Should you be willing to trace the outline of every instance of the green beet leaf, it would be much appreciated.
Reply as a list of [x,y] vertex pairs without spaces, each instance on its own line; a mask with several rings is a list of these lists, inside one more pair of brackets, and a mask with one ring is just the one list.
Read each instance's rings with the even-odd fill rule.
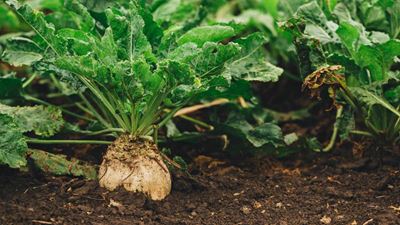
[[28,65],[28,66],[33,64],[33,63],[38,61],[42,59],[42,55],[37,53],[32,52],[14,51],[7,51],[3,52],[2,60],[3,60],[13,66],[18,67]]
[[400,117],[400,112],[384,98],[370,91],[360,88],[353,88],[352,90],[355,95],[357,96],[360,101],[361,102],[365,104],[369,107],[371,107],[375,105],[378,105],[392,112],[399,117]]
[[19,168],[25,166],[27,162],[25,158],[25,155],[28,148],[27,144],[23,135],[18,125],[13,118],[7,115],[0,113],[0,164],[7,165],[13,168]]
[[29,132],[33,131],[36,135],[49,137],[53,135],[59,131],[62,127],[64,122],[63,121],[60,109],[53,107],[34,106],[32,107],[13,107],[1,104],[0,105],[0,113],[7,115],[13,119],[18,126],[18,130],[22,133]]
[[192,29],[186,33],[177,40],[177,43],[180,45],[190,42],[194,43],[201,47],[204,43],[209,42],[218,42],[234,36],[235,35],[235,31],[232,27],[228,26],[216,25],[212,25],[214,26],[202,26]]
[[63,155],[58,155],[35,149],[29,149],[27,153],[29,157],[37,168],[47,173],[50,173],[56,175],[72,175],[77,177],[81,176],[92,180],[97,179],[97,172],[98,168],[95,166],[73,158],[68,161],[67,156]]
[[259,126],[252,130],[250,130],[246,136],[249,141],[256,147],[260,147],[266,144],[271,144],[276,147],[282,145],[283,135],[280,127],[275,124],[269,123],[267,123],[260,126]]

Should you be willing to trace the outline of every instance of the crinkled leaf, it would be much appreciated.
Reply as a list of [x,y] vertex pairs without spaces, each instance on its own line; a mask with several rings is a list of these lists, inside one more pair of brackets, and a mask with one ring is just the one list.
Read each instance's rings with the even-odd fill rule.
[[93,40],[89,35],[88,37],[87,33],[80,30],[77,30],[69,28],[65,28],[57,31],[57,35],[63,40],[64,44],[68,46],[70,52],[75,54],[78,55],[85,55],[92,51],[93,46],[92,45]]
[[30,33],[21,33],[13,35],[7,36],[8,35],[2,36],[2,38],[6,48],[4,52],[0,56],[1,60],[10,64],[17,67],[22,66],[30,66],[39,61],[43,58],[42,51],[43,51],[39,45],[39,44],[28,38],[34,36]]
[[261,125],[252,130],[249,131],[246,136],[249,141],[255,146],[253,147],[260,147],[266,144],[271,144],[276,147],[277,147],[282,144],[283,136],[281,128],[275,124],[270,123],[266,123],[266,124]]
[[276,82],[279,78],[283,71],[282,69],[275,66],[267,62],[262,53],[260,53],[262,47],[266,40],[260,33],[255,33],[247,37],[237,40],[236,43],[240,44],[241,48],[241,52],[235,58],[235,60],[227,65],[224,74],[225,77],[233,77],[245,80],[247,81]]
[[143,19],[145,24],[143,30],[143,32],[146,36],[148,40],[151,44],[153,46],[157,46],[160,44],[161,40],[164,35],[164,32],[158,24],[154,21],[153,16],[148,10],[148,9],[141,7],[139,11],[139,12]]
[[336,31],[336,32],[341,39],[342,42],[350,52],[354,54],[354,53],[358,48],[358,46],[357,46],[360,35],[359,31],[355,27],[350,24],[346,22],[342,22],[339,27]]
[[105,11],[107,16],[108,23],[112,30],[112,33],[118,50],[119,58],[128,60],[132,61],[132,60],[140,58],[144,55],[146,58],[151,59],[153,58],[152,53],[152,48],[145,35],[143,31],[145,24],[136,7],[132,5],[128,13],[123,12],[116,8],[108,9]]
[[327,19],[324,13],[316,1],[312,1],[309,3],[305,4],[298,8],[296,15],[297,16],[304,19],[309,22],[316,23],[314,24],[325,26],[327,21]]
[[386,70],[388,70],[393,61],[395,56],[400,56],[400,40],[389,40],[391,41],[375,46],[366,46],[362,45],[357,53],[356,58],[357,62],[360,66],[368,68],[370,70],[373,81],[383,80],[387,77]]
[[384,108],[385,108],[395,114],[396,116],[400,117],[400,112],[384,98],[368,90],[361,88],[352,88],[353,93],[357,96],[360,101],[370,107],[375,106],[373,105],[378,105]]
[[157,23],[162,24],[165,26],[176,25],[183,25],[189,20],[197,15],[201,2],[202,1],[196,0],[167,0],[162,2],[158,3],[157,9],[153,13],[154,19]]
[[5,52],[4,50],[2,57],[1,57],[3,61],[8,63],[13,66],[17,67],[24,66],[30,66],[34,63],[41,60],[43,57],[41,54],[33,52],[16,51],[6,50]]
[[207,42],[200,48],[192,43],[188,43],[179,47],[173,52],[169,56],[170,58],[180,62],[189,64],[191,68],[197,72],[199,76],[204,78],[209,77],[213,75],[219,74],[222,69],[224,69],[224,65],[229,61],[234,59],[240,51],[240,45],[234,43],[230,43],[226,45],[219,44],[217,43]]
[[225,72],[225,76],[229,75],[230,76],[240,78],[249,81],[272,82],[276,82],[279,78],[283,71],[282,69],[271,64],[265,61],[258,61],[258,62],[251,58],[247,58],[242,60],[236,61],[235,63],[229,64],[227,69]]
[[94,32],[95,30],[95,21],[88,11],[86,7],[83,5],[77,0],[64,0],[64,5],[65,9],[67,9],[69,14],[74,14],[73,17],[78,29],[85,32]]
[[277,31],[276,31],[273,17],[268,14],[264,13],[261,11],[253,9],[243,11],[239,16],[234,16],[234,21],[240,23],[244,23],[250,25],[253,23],[257,25],[260,24],[264,26],[275,36],[277,35]]
[[196,43],[199,47],[203,46],[204,43],[209,42],[218,42],[234,36],[235,35],[235,31],[232,27],[228,26],[217,25],[214,25],[210,26],[202,26],[194,28],[190,30],[178,39],[177,42],[180,45],[191,42]]
[[239,59],[251,56],[256,53],[257,53],[259,49],[263,47],[264,44],[266,44],[267,40],[265,36],[261,33],[260,32],[256,32],[237,40],[235,40],[235,43],[238,43],[241,47],[241,51],[239,55],[238,54],[237,59]]
[[41,150],[33,149],[29,149],[28,152],[29,157],[37,168],[47,173],[58,175],[64,175],[81,176],[85,178],[93,180],[97,178],[97,167],[84,162],[73,158],[68,160],[66,155],[58,155],[47,152]]
[[325,26],[326,27],[322,27],[316,24],[312,24],[312,23],[306,25],[304,32],[307,35],[311,38],[319,41],[324,44],[337,42],[337,38],[335,33],[334,32],[338,25],[329,21]]
[[215,99],[220,98],[233,99],[231,100],[241,97],[247,100],[249,100],[253,97],[252,88],[250,83],[244,80],[238,80],[234,82],[233,82],[227,87],[212,87],[208,90],[207,91],[200,94],[196,97],[195,101],[200,100],[207,99]]
[[13,107],[1,104],[0,105],[0,113],[10,116],[15,122],[18,126],[19,131],[23,133],[33,131],[36,135],[45,136],[52,136],[60,130],[63,125],[63,121],[60,109],[53,107],[34,106],[32,107]]
[[121,77],[117,77],[114,81],[115,76],[110,76],[108,68],[104,65],[103,65],[93,57],[89,55],[83,56],[65,56],[57,58],[55,63],[59,68],[70,72],[77,75],[81,75],[89,77],[100,82],[101,83],[106,84],[111,83],[116,84],[120,83]]
[[0,113],[0,164],[4,164],[9,166],[12,168],[19,168],[26,165],[27,162],[25,158],[25,155],[28,148],[24,137],[18,125],[13,118],[7,115]]
[[[220,120],[219,117],[212,117],[213,125],[215,129],[214,133],[221,135],[227,135],[229,142],[228,148],[234,152],[245,152],[246,154],[257,153],[267,153],[277,154],[279,151],[288,146],[285,141],[285,138],[280,127],[273,122],[271,116],[265,111],[262,112],[264,116],[257,115],[256,124],[255,121],[254,115],[258,110],[254,107],[250,107],[245,109],[241,108],[234,104],[226,104],[220,109],[223,114],[229,113],[226,120]],[[296,135],[293,134],[286,137],[287,143],[291,143],[296,142]]]
[[128,1],[124,0],[115,0],[111,1],[107,0],[79,0],[87,9],[93,12],[98,13],[103,13],[105,9],[109,8],[118,4],[125,3]]
[[106,28],[105,33],[99,42],[94,46],[94,50],[99,60],[101,61],[106,65],[111,66],[115,64],[113,63],[116,63],[118,59],[118,53],[116,43],[114,42],[113,35],[111,28]]
[[22,5],[15,0],[7,0],[6,3],[16,10],[19,15],[25,20],[43,40],[48,46],[58,53],[63,52],[63,47],[58,44],[57,37],[55,34],[55,29],[53,25],[46,22],[44,18],[44,14],[42,12],[34,10],[30,6],[26,4]]

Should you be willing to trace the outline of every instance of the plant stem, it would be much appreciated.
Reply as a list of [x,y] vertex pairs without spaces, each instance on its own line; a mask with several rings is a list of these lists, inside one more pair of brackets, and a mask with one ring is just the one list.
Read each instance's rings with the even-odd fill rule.
[[[399,132],[400,130],[400,118],[399,116],[395,123],[394,128],[394,132]],[[398,106],[397,108],[398,112],[400,110],[400,106]]]
[[370,137],[374,137],[374,135],[369,132],[365,131],[357,130],[353,130],[349,132],[352,134],[353,134],[365,136]]
[[153,139],[154,143],[158,143],[158,126],[156,125],[154,125],[153,131],[154,129]]
[[51,93],[49,94],[45,97],[50,98],[56,98],[63,97],[66,95],[62,93]]
[[37,73],[34,73],[31,77],[22,84],[22,87],[25,88],[31,84],[33,80],[37,77]]
[[361,117],[365,122],[365,125],[373,132],[374,136],[379,136],[379,131],[374,125],[370,123],[365,114],[366,114],[365,110],[360,104],[357,99],[347,87],[345,83],[339,79],[335,78],[336,80],[340,85],[341,91],[342,89],[342,94],[345,99],[345,101],[349,103],[353,108]]
[[[322,149],[323,152],[327,152],[331,151],[334,146],[335,143],[337,138],[338,131],[338,127],[335,123],[333,127],[333,132],[331,136],[330,140],[328,144],[325,148]],[[343,106],[339,106],[336,113],[336,121],[341,117],[343,110]]]
[[113,143],[110,141],[92,140],[43,140],[30,138],[30,139],[25,140],[28,142],[26,143],[37,144],[94,144],[105,145],[109,145]]
[[165,125],[175,114],[179,109],[180,108],[177,108],[173,110],[167,113],[167,114],[164,118],[158,125],[158,127],[161,127]]
[[[167,96],[165,95],[167,94],[163,93],[158,96],[154,95],[148,105],[144,111],[143,115],[145,115],[139,120],[138,129],[135,131],[131,133],[135,133],[134,132],[138,135],[144,135],[146,134],[153,128],[152,125],[156,119],[160,112],[159,109],[160,104],[161,106],[162,100]],[[162,126],[157,126],[160,127]]]
[[93,117],[95,117],[91,110],[90,110],[84,106],[80,103],[75,103],[75,106],[82,110],[84,112],[88,114]]
[[[176,108],[170,111],[167,111],[167,115],[158,123],[158,126],[159,128],[165,125],[171,118],[175,116],[177,112],[182,108],[180,107],[176,107]],[[184,102],[183,101],[182,105],[186,105],[191,100],[190,98],[188,99]]]
[[93,132],[89,134],[88,135],[92,136],[104,134],[113,133],[124,133],[125,131],[123,129],[119,128],[109,128],[107,129],[102,130],[94,132]]
[[204,122],[199,120],[192,117],[190,117],[186,115],[180,115],[179,117],[186,120],[203,127],[211,131],[215,129],[214,128],[213,126],[208,124]]
[[98,87],[85,77],[78,75],[78,77],[85,85],[85,86],[89,88],[95,96],[95,97],[99,99],[99,101],[106,107],[108,114],[109,112],[121,127],[122,128],[128,131],[130,129],[129,128],[125,123],[120,116],[116,114],[114,106],[110,103],[109,99],[106,98],[104,94],[100,91]]

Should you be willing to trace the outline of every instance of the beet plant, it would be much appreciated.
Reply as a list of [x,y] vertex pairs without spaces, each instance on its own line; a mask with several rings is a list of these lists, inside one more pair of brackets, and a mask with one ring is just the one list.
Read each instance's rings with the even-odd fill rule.
[[[210,1],[200,1],[199,11],[177,24],[165,22],[176,17],[167,17],[170,10],[156,11],[154,7],[167,8],[173,3],[150,5],[144,1],[132,1],[121,4],[114,3],[97,11],[89,10],[78,1],[64,0],[61,12],[44,14],[14,0],[5,1],[34,31],[36,35],[20,37],[9,40],[20,44],[4,49],[3,60],[11,64],[30,65],[35,70],[45,74],[53,74],[57,80],[67,80],[69,87],[75,89],[80,100],[79,108],[88,116],[98,122],[103,129],[96,133],[116,135],[116,140],[109,146],[99,170],[98,177],[100,185],[110,190],[123,186],[126,190],[142,192],[155,200],[164,199],[171,191],[171,175],[157,147],[157,130],[168,122],[177,111],[193,99],[210,90],[222,91],[232,83],[239,80],[252,81],[276,81],[283,71],[268,63],[260,50],[266,40],[262,34],[254,33],[246,36],[242,34],[239,26],[232,23],[203,25],[204,13]],[[32,143],[62,143],[62,140],[37,140]],[[67,143],[84,143],[85,140],[68,140]]]
[[400,77],[398,56],[400,56],[399,23],[400,1],[342,1],[332,2],[329,6],[312,1],[300,7],[294,18],[288,21],[286,25],[293,33],[304,81],[303,88],[311,90],[311,95],[320,99],[321,90],[327,86],[329,95],[337,109],[337,119],[331,141],[323,151],[329,151],[334,145],[337,135],[346,140],[351,134],[373,138],[379,150],[386,147],[393,149],[400,142],[400,104],[399,97]]

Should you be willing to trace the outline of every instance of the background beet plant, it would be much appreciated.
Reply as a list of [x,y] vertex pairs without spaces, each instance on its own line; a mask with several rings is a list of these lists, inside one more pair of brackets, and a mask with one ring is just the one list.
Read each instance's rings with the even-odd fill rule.
[[337,2],[326,5],[312,1],[299,7],[294,18],[288,21],[286,25],[292,32],[297,50],[302,75],[306,77],[304,86],[310,90],[317,98],[323,87],[329,87],[329,94],[337,109],[337,119],[331,141],[324,151],[331,151],[338,135],[343,139],[348,139],[350,134],[365,136],[374,140],[378,149],[383,149],[388,145],[390,150],[399,143],[400,131],[400,120],[399,83],[400,77],[398,56],[400,55],[400,42],[399,38],[400,24],[400,1],[349,1]]

